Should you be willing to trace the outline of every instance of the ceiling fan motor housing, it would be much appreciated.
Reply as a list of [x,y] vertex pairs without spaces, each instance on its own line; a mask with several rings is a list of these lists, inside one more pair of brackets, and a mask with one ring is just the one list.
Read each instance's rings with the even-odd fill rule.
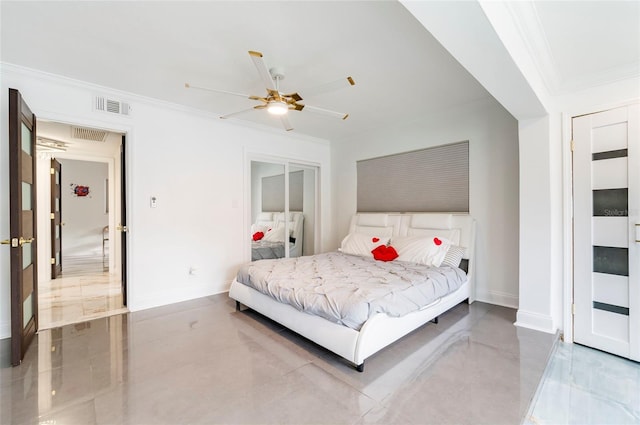
[[274,67],[269,69],[269,73],[270,73],[272,77],[276,82],[285,78],[284,69],[279,67]]

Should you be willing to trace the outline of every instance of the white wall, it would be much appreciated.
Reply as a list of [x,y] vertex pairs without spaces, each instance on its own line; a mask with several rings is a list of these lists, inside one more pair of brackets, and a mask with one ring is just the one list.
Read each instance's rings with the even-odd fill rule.
[[[108,225],[108,213],[106,209],[106,185],[108,174],[108,167],[107,163],[74,160],[68,159],[59,159],[61,166],[61,187],[62,213],[61,220],[65,224],[63,228],[62,247],[63,258],[67,256],[102,256],[102,240],[103,228]],[[76,185],[89,186],[89,195],[85,197],[74,196],[72,188]]]
[[381,129],[353,139],[332,144],[333,179],[332,184],[335,199],[334,220],[337,232],[332,245],[337,248],[340,239],[348,230],[350,216],[356,211],[356,161],[381,156],[461,141],[469,140],[470,158],[470,214],[477,219],[476,265],[477,296],[479,300],[513,307],[518,307],[518,180],[518,129],[516,120],[492,98],[452,110],[425,117],[418,121],[393,128]]
[[551,332],[561,329],[571,341],[572,256],[571,187],[570,117],[618,106],[640,97],[640,76],[592,88],[560,95],[550,92],[541,73],[542,65],[529,48],[522,32],[523,28],[515,21],[511,10],[513,3],[480,0],[476,2],[401,2],[476,79],[519,121],[520,155],[520,228],[519,243],[520,271],[519,275],[520,301],[517,322],[520,326]]
[[[129,309],[136,310],[182,301],[225,291],[240,265],[249,258],[249,230],[245,225],[251,213],[246,206],[250,197],[244,195],[247,155],[254,153],[267,154],[320,164],[323,170],[321,188],[323,227],[331,234],[329,186],[330,178],[330,155],[328,142],[304,137],[274,129],[251,128],[219,120],[217,116],[162,102],[2,63],[0,71],[2,93],[7,93],[9,87],[21,90],[26,101],[38,117],[127,133],[127,176]],[[0,339],[10,335],[10,283],[9,250],[1,250],[0,255]],[[9,197],[7,149],[0,149],[0,235],[9,235],[8,201]],[[130,102],[132,106],[131,117],[125,117],[92,110],[92,99],[95,94],[105,94]],[[3,100],[0,111],[0,138],[7,140],[8,103]],[[158,208],[151,209],[148,202],[152,195],[158,198]],[[320,242],[321,246],[328,245],[328,236],[323,232]],[[189,267],[197,268],[196,275],[189,275]]]

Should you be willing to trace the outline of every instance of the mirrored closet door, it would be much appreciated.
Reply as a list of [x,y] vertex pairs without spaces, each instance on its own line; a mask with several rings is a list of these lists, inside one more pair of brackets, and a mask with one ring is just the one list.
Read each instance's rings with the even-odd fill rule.
[[251,195],[250,199],[251,207],[250,227],[251,245],[251,260],[290,257],[296,257],[313,254],[316,250],[315,236],[317,223],[317,187],[318,167],[310,165],[286,162],[272,162],[264,160],[251,160]]

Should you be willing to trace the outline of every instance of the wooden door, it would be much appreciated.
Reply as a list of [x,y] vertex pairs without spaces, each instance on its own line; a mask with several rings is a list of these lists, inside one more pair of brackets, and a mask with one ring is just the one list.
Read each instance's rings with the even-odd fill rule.
[[51,213],[50,217],[51,221],[51,279],[55,279],[62,273],[62,258],[61,247],[62,231],[61,214],[62,208],[61,185],[61,165],[56,159],[52,159],[50,171],[51,175]]
[[638,104],[574,118],[572,123],[574,147],[573,164],[574,190],[574,341],[591,347],[636,360],[640,360],[640,233],[640,109]]
[[21,363],[25,353],[37,330],[38,326],[36,220],[36,154],[35,150],[36,118],[17,90],[9,88],[9,157],[10,193],[11,307],[11,347],[12,364],[15,366]]

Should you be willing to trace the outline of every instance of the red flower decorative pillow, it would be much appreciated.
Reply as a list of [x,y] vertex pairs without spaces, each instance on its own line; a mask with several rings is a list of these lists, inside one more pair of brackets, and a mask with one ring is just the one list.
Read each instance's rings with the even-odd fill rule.
[[375,259],[381,261],[391,261],[398,257],[398,253],[396,251],[393,246],[380,245],[371,251]]
[[252,237],[254,242],[262,239],[264,237],[264,233],[260,231],[259,232],[255,232]]

